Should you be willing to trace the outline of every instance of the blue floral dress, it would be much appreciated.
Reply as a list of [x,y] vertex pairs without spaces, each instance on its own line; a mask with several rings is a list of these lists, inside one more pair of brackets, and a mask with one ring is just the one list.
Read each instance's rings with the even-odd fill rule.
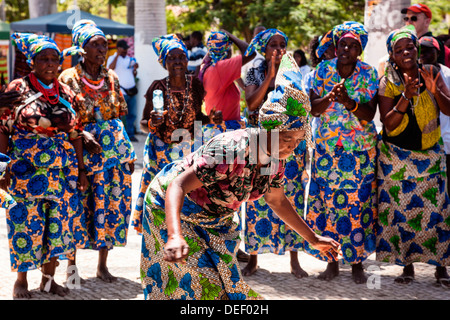
[[[16,107],[13,112],[2,115],[1,133],[10,135],[9,149],[11,181],[8,192],[17,204],[8,206],[7,215],[8,235],[12,271],[25,272],[38,268],[55,257],[70,258],[75,248],[71,227],[71,217],[80,209],[80,200],[76,185],[78,177],[78,164],[74,147],[69,141],[70,137],[77,138],[82,128],[71,105],[75,94],[66,86],[60,83],[60,96],[67,104],[61,102],[51,105],[41,96],[22,108]],[[27,99],[38,93],[27,77],[15,80],[9,84],[8,90],[17,90]],[[75,103],[73,109],[78,109]]]
[[[257,164],[250,155],[255,154],[249,142],[253,136],[257,138],[257,130],[245,129],[225,133],[217,136],[184,159],[167,165],[152,181],[146,194],[143,222],[143,239],[141,255],[141,277],[145,298],[151,300],[174,299],[192,299],[201,300],[224,299],[238,300],[262,298],[243,281],[236,255],[239,248],[240,236],[237,224],[232,220],[236,210],[244,202],[258,199],[271,188],[280,188],[283,182],[284,168],[286,162],[282,161],[272,175],[262,175],[256,168]],[[188,243],[190,252],[185,264],[169,263],[163,260],[163,248],[167,240],[167,226],[165,220],[165,198],[167,188],[170,182],[189,167],[193,167],[196,174],[203,186],[190,192],[185,198],[180,215],[182,233]]]
[[[343,263],[356,264],[365,260],[369,255],[375,251],[376,240],[374,224],[377,216],[376,154],[377,132],[373,121],[369,122],[360,120],[340,103],[332,101],[326,111],[317,118],[317,129],[313,132],[315,144],[313,155],[311,171],[311,178],[308,201],[307,223],[316,232],[324,236],[328,236],[341,243],[343,255]],[[350,98],[359,103],[367,103],[376,95],[378,87],[377,73],[374,68],[358,59],[353,73],[345,80],[344,84]],[[337,70],[337,58],[320,62],[316,69],[310,86],[318,96],[322,97],[332,90],[335,84],[340,82],[341,78]],[[309,243],[305,242],[305,251],[324,261],[329,261],[329,257],[312,248]]]

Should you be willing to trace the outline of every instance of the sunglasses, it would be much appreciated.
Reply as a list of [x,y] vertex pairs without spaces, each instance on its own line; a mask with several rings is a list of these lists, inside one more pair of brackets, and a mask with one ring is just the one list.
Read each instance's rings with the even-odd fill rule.
[[406,22],[410,21],[409,20],[413,22],[416,22],[418,18],[416,17],[418,16],[412,16],[410,17],[405,17],[402,19]]

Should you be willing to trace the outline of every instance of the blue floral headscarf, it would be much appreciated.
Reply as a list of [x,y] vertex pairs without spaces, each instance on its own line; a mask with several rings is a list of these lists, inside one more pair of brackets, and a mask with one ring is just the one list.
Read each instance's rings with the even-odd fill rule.
[[333,40],[336,47],[338,42],[345,34],[349,33],[359,41],[363,52],[368,42],[368,33],[363,24],[353,21],[347,21],[343,23],[334,27],[333,32]]
[[291,130],[305,130],[307,145],[311,145],[311,129],[309,121],[309,116],[311,108],[309,97],[305,92],[303,87],[301,71],[291,54],[285,54],[282,58],[275,81],[275,89],[269,95],[266,101],[261,107],[259,111],[259,126],[269,131],[274,129],[282,131]]
[[106,38],[106,37],[102,30],[98,28],[94,21],[85,19],[82,19],[74,24],[72,31],[72,43],[73,47],[64,50],[63,54],[66,56],[69,55],[74,55],[78,53],[85,53],[84,47],[91,38],[97,35],[101,36]]
[[46,36],[42,35],[38,35],[29,33],[13,33],[11,36],[20,51],[26,56],[28,65],[31,66],[33,65],[33,58],[39,53],[43,50],[48,49],[53,49],[57,52],[60,57],[60,63],[62,63],[63,59],[61,52],[57,45],[55,41]]
[[288,42],[288,38],[285,33],[277,29],[267,29],[263,31],[262,31],[255,36],[250,43],[244,55],[245,56],[247,57],[258,51],[264,56],[265,56],[266,47],[270,40],[274,35],[280,35],[285,38],[286,46]]
[[158,56],[158,60],[162,67],[166,69],[166,59],[170,51],[177,48],[183,50],[187,58],[188,56],[188,51],[183,41],[174,34],[170,34],[163,36],[154,38],[152,42],[153,49]]
[[331,45],[334,43],[333,38],[333,33],[334,29],[329,30],[329,31],[319,38],[319,45],[316,50],[316,53],[317,57],[321,58],[322,56],[330,46]]
[[208,53],[211,58],[211,65],[213,66],[219,61],[223,60],[227,55],[230,49],[232,42],[226,33],[219,31],[213,31],[208,38],[206,45],[208,50]]

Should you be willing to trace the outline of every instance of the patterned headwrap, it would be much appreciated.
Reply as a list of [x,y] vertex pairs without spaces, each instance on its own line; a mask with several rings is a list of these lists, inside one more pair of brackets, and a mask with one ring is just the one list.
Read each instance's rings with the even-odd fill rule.
[[309,147],[311,144],[311,129],[309,121],[309,116],[311,108],[309,97],[304,91],[300,70],[291,54],[285,54],[282,59],[279,68],[275,81],[275,89],[269,93],[268,98],[259,110],[259,126],[269,131],[275,129],[282,131],[291,130],[306,130],[306,140]]
[[266,47],[271,38],[275,35],[280,35],[285,38],[286,46],[288,42],[288,38],[285,33],[277,29],[267,29],[265,30],[260,32],[253,38],[244,54],[247,57],[251,55],[255,52],[258,51],[264,56],[265,56]]
[[334,27],[333,36],[333,40],[336,47],[338,42],[344,35],[349,33],[357,40],[358,40],[361,46],[363,52],[368,42],[368,33],[364,26],[361,23],[353,21],[347,21],[343,23]]
[[418,39],[415,28],[413,25],[408,25],[393,31],[389,34],[387,39],[386,42],[387,49],[389,54],[392,54],[393,49],[396,43],[401,39],[407,38],[412,40],[417,49],[418,47],[419,49],[419,44]]
[[227,34],[221,31],[213,31],[208,38],[206,45],[208,50],[208,53],[211,58],[211,65],[213,66],[219,61],[223,60],[227,55],[232,43]]
[[46,36],[27,33],[14,33],[10,36],[15,42],[19,50],[26,56],[28,65],[31,66],[33,65],[33,58],[39,53],[43,50],[48,49],[53,49],[57,51],[58,55],[60,55],[60,63],[62,63],[63,58],[60,50],[57,45],[53,40]]
[[[418,56],[420,56],[420,51],[419,40],[416,33],[415,27],[412,25],[408,25],[393,31],[388,35],[386,42],[387,50],[390,56],[391,56],[394,49],[395,45],[399,40],[404,39],[411,39],[418,50]],[[402,83],[402,79],[397,71],[393,67],[391,59],[390,58],[386,64],[385,71],[385,75],[387,79],[398,86]]]
[[97,35],[102,36],[106,38],[102,30],[98,28],[94,21],[85,19],[82,19],[74,24],[72,31],[72,43],[73,47],[68,48],[63,51],[64,56],[70,55],[74,55],[78,53],[82,54],[85,53],[84,47],[91,38]]
[[166,59],[170,51],[177,48],[183,50],[187,58],[188,56],[188,51],[183,41],[174,34],[170,34],[163,36],[154,38],[152,42],[153,49],[158,56],[158,60],[161,65],[166,69]]
[[331,29],[325,34],[319,38],[319,45],[316,50],[316,53],[317,57],[321,58],[321,57],[330,46],[331,45],[333,44],[333,33],[334,29]]

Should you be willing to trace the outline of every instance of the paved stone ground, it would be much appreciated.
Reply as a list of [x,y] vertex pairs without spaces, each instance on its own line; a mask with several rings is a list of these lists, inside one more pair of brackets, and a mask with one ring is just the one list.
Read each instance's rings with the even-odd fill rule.
[[[402,267],[376,262],[373,255],[363,263],[371,280],[368,285],[355,285],[351,278],[351,266],[341,266],[341,273],[339,277],[329,282],[318,280],[317,275],[326,268],[326,264],[304,253],[300,253],[299,258],[302,266],[309,274],[309,278],[297,279],[290,273],[289,254],[281,256],[267,254],[258,256],[259,268],[255,274],[245,279],[253,288],[268,300],[450,300],[450,291],[435,284],[434,267],[424,264],[415,264],[416,278],[413,284],[407,285],[394,284],[394,279],[401,273]],[[39,285],[41,278],[41,273],[37,270],[28,273],[28,279],[29,287],[35,300],[143,300],[143,295],[140,284],[139,269],[141,238],[134,230],[129,230],[128,245],[122,248],[116,248],[109,253],[108,265],[111,273],[119,278],[116,283],[106,283],[95,277],[98,254],[91,250],[80,250],[77,255],[77,263],[81,277],[87,281],[79,288],[72,289],[69,295],[63,298],[55,295],[39,292]],[[12,290],[17,274],[10,271],[9,249],[7,239],[5,213],[0,210],[0,300],[12,300]],[[135,146],[139,158],[133,178],[133,208],[142,169],[142,148],[145,137],[141,135]],[[65,282],[66,261],[61,261],[55,276],[56,282],[61,284]]]

